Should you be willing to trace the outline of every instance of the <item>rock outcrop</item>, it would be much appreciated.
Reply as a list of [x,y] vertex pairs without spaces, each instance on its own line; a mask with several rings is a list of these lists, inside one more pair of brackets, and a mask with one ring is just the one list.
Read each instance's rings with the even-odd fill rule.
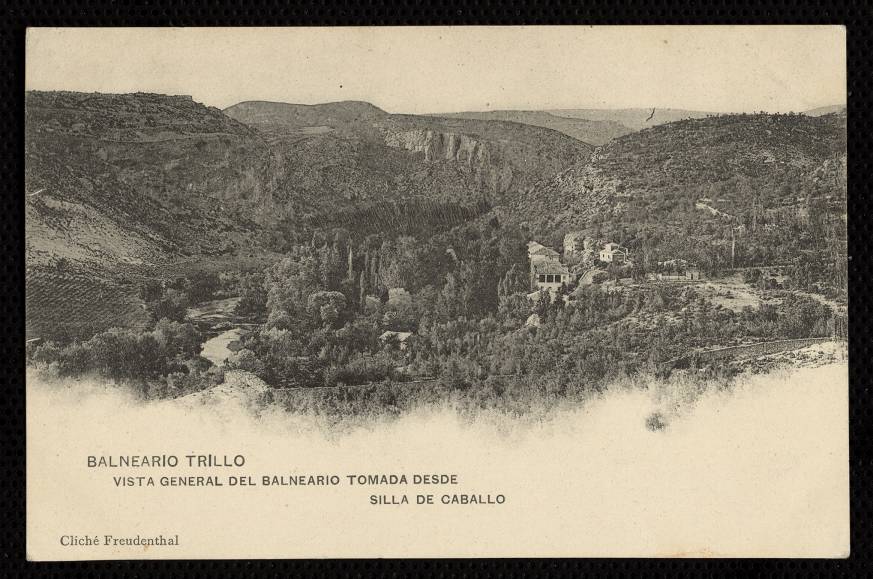
[[485,188],[490,193],[502,193],[508,190],[513,184],[514,173],[511,165],[502,160],[498,152],[492,153],[492,147],[478,139],[468,135],[451,132],[442,132],[429,129],[414,129],[398,132],[385,132],[385,142],[388,146],[422,154],[426,163],[453,163],[473,177],[477,185]]

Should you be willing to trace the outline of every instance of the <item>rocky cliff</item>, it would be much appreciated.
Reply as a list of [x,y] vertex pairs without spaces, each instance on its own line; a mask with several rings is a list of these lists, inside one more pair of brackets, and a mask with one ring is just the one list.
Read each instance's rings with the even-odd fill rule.
[[429,129],[413,129],[399,132],[385,132],[385,142],[388,146],[416,153],[420,153],[426,163],[455,163],[468,173],[478,188],[493,193],[503,193],[510,189],[513,184],[514,174],[512,165],[501,158],[497,147],[483,142],[472,136],[450,132],[440,132]]
[[274,193],[281,198],[286,216],[318,214],[357,203],[418,197],[474,202],[484,196],[497,201],[505,194],[525,188],[589,157],[593,147],[549,129],[507,122],[390,114],[367,103],[348,101],[318,105],[254,102],[241,103],[224,110],[229,116],[256,129],[284,161],[287,171]]

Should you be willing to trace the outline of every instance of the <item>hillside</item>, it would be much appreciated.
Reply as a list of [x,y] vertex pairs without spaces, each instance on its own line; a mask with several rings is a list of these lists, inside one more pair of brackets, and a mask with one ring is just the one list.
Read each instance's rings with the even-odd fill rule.
[[[694,241],[723,244],[730,240],[730,226],[740,226],[750,235],[781,235],[780,228],[818,218],[816,207],[835,218],[845,214],[846,116],[762,115],[731,115],[687,120],[663,125],[621,137],[601,147],[588,163],[580,164],[514,198],[507,212],[526,216],[522,221],[541,235],[560,239],[564,231],[582,229],[629,244],[670,246],[669,252],[688,251]],[[790,241],[781,239],[778,244],[785,255],[802,250]],[[797,243],[812,241],[796,238]]]
[[270,150],[255,131],[223,115],[220,110],[197,104],[189,97],[143,94],[119,95],[29,92],[26,97],[26,200],[30,264],[46,262],[47,254],[88,261],[127,260],[136,262],[165,259],[168,254],[213,253],[246,239],[254,222],[268,220],[272,210],[271,183],[276,167]]
[[268,224],[271,212],[270,177],[276,171],[271,152],[255,131],[227,117],[221,111],[194,102],[190,97],[147,94],[95,94],[63,92],[27,92],[25,104],[25,213],[27,277],[27,335],[85,335],[114,326],[140,327],[149,320],[135,282],[142,276],[159,275],[166,264],[182,261],[192,264],[251,243],[259,222]]
[[253,258],[272,249],[282,251],[298,239],[311,238],[313,228],[342,226],[359,235],[376,230],[391,233],[414,231],[423,218],[437,231],[477,217],[497,202],[590,157],[593,147],[551,130],[512,123],[391,115],[367,103],[348,102],[309,106],[274,103],[243,103],[224,111],[197,103],[187,96],[53,92],[26,93],[25,166],[26,259],[28,264],[29,324],[49,324],[62,315],[64,300],[40,298],[57,294],[58,288],[79,297],[113,295],[116,301],[101,298],[101,303],[116,305],[90,317],[101,326],[129,325],[140,316],[130,281],[205,266],[243,252]]
[[493,120],[506,121],[547,128],[558,131],[576,139],[595,146],[601,145],[617,137],[633,132],[633,129],[611,120],[593,120],[556,115],[543,111],[502,110],[500,111],[468,112],[453,113],[442,115],[451,118],[459,118],[481,120]]
[[390,114],[367,103],[351,101],[316,105],[257,102],[240,103],[224,110],[228,116],[256,129],[280,159],[285,172],[276,185],[275,195],[282,208],[284,219],[291,221],[305,217],[322,220],[333,211],[387,201],[426,199],[470,205],[485,199],[497,203],[504,195],[524,190],[540,180],[550,178],[565,168],[590,157],[593,147],[555,131],[516,123]]
[[701,118],[718,114],[711,112],[665,108],[656,108],[653,115],[652,108],[627,108],[625,109],[560,109],[548,110],[547,112],[555,116],[603,122],[613,122],[627,127],[632,131],[636,131],[667,123],[688,119]]
[[182,255],[219,254],[273,239],[269,231],[287,232],[313,220],[325,223],[333,212],[390,201],[457,203],[471,207],[532,185],[591,155],[592,147],[551,130],[514,124],[389,114],[367,103],[347,102],[309,106],[278,103],[242,103],[224,111],[202,105],[185,96],[51,92],[29,92],[26,98],[26,200],[29,264],[52,266],[60,258],[98,267],[105,263],[158,264]]

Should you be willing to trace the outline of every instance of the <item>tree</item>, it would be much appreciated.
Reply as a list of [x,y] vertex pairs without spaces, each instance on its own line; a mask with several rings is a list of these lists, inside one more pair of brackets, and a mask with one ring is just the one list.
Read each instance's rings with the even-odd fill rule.
[[266,313],[267,297],[267,293],[264,286],[264,276],[258,273],[240,275],[238,287],[239,300],[234,310],[237,315],[248,316],[261,317]]
[[545,323],[551,304],[550,295],[547,290],[540,290],[539,295],[534,310],[541,320]]
[[154,320],[158,320],[165,318],[175,321],[183,321],[186,315],[188,304],[188,297],[183,291],[171,288],[166,290],[160,298],[150,304]]
[[455,274],[451,273],[446,275],[446,281],[439,295],[438,300],[437,311],[442,320],[451,320],[455,319],[463,313],[464,289],[464,285],[462,281],[457,278]]
[[191,323],[180,323],[163,317],[155,326],[153,333],[158,342],[166,351],[168,355],[183,358],[190,358],[198,355],[202,338],[196,328]]
[[345,312],[347,303],[346,297],[343,293],[335,291],[317,291],[309,296],[308,301],[308,306],[309,310],[317,313],[319,319],[324,327],[331,328],[336,326]]
[[220,279],[217,273],[213,272],[205,272],[187,280],[186,289],[190,302],[194,304],[205,302],[213,299],[216,290],[220,288]]
[[526,274],[518,264],[512,264],[511,268],[507,271],[505,275],[498,284],[498,298],[501,302],[510,296],[520,293],[527,293],[529,289],[530,285],[527,272]]
[[413,237],[403,236],[394,241],[385,241],[380,248],[380,261],[379,274],[381,283],[387,288],[403,287],[413,291],[419,288],[416,284],[418,265],[416,241]]

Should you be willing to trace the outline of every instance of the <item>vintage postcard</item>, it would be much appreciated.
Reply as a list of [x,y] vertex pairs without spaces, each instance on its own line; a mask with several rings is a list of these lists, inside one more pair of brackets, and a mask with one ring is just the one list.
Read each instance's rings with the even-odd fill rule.
[[26,171],[27,547],[29,560],[416,557],[848,557],[849,537],[847,246],[847,137],[845,29],[837,26],[569,27],[157,28],[29,28],[26,55]]

